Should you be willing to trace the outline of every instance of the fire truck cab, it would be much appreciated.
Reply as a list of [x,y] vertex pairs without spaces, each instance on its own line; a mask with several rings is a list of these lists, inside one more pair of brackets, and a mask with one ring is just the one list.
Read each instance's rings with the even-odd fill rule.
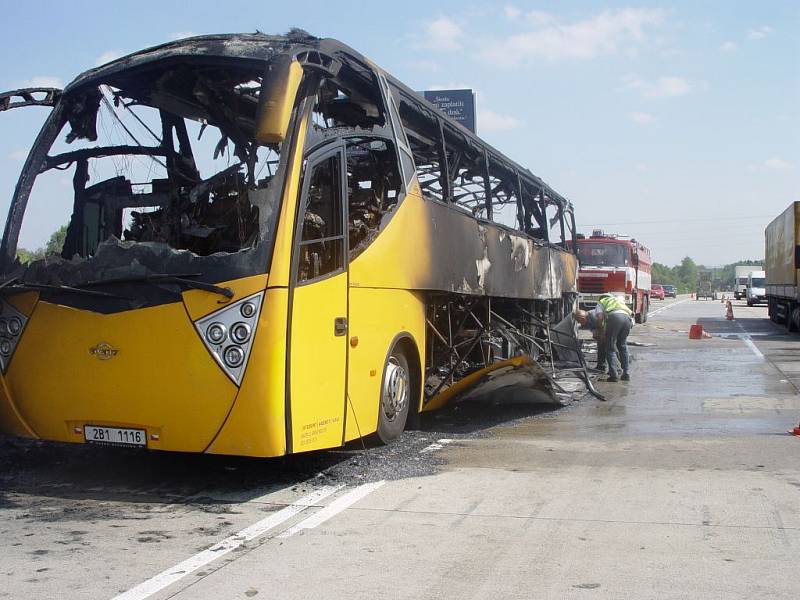
[[651,259],[649,249],[633,239],[596,230],[588,238],[579,235],[577,241],[578,256],[580,265],[578,279],[579,303],[581,308],[589,310],[594,309],[601,294],[613,294],[623,298],[628,306],[634,312],[636,323],[646,323],[650,300],[651,278]]

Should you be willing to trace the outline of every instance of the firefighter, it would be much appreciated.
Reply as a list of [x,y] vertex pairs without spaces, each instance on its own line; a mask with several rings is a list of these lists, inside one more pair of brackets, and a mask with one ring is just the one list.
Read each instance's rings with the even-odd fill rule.
[[[627,338],[633,325],[633,313],[623,300],[611,294],[603,294],[599,299],[593,313],[596,319],[605,321],[605,337],[606,359],[608,366],[608,377],[605,381],[614,382],[619,380],[630,381],[629,368],[629,357],[627,345]],[[621,376],[617,373],[616,366],[617,357],[619,359],[621,370]]]

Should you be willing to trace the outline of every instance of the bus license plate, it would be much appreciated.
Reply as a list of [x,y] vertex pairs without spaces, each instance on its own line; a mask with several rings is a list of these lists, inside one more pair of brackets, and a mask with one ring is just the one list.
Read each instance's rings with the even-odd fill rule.
[[138,446],[142,447],[146,446],[146,431],[139,429],[120,428],[85,425],[84,430],[85,441],[92,443],[97,443],[130,446]]

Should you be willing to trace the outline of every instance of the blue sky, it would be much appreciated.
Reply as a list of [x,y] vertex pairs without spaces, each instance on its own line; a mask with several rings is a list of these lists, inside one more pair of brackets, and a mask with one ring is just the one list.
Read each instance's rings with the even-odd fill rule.
[[[190,3],[146,2],[89,3],[85,2],[12,3],[5,9],[0,31],[5,47],[0,89],[68,82],[86,68],[137,49],[186,35],[255,30],[278,34],[295,25],[319,36],[335,37],[359,50],[415,89],[470,87],[478,92],[478,134],[573,200],[582,232],[596,227],[636,237],[651,248],[655,260],[672,265],[688,254],[701,263],[718,264],[763,256],[763,227],[800,194],[800,3],[794,2],[515,2],[491,4],[467,0],[436,2],[249,2],[196,0]],[[34,108],[0,113],[0,211],[4,216],[24,157],[43,120],[47,109]],[[46,215],[34,214],[24,229],[28,246],[43,242],[52,230]]]

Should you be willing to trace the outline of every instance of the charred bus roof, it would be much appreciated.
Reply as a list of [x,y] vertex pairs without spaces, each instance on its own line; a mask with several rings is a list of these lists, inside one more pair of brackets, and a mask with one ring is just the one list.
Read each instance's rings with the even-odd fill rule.
[[[105,82],[125,82],[157,65],[161,68],[171,61],[185,62],[187,58],[218,63],[229,61],[232,66],[243,61],[254,63],[266,63],[279,54],[300,55],[307,52],[317,52],[339,61],[353,74],[359,75],[365,84],[372,84],[373,73],[381,70],[376,64],[346,44],[332,38],[318,38],[300,29],[293,29],[285,35],[270,35],[259,32],[254,33],[218,34],[192,37],[159,45],[136,52],[81,74],[65,88],[64,93],[69,94]],[[387,80],[402,96],[403,100],[431,121],[441,123],[447,134],[457,137],[466,145],[480,151],[485,150],[493,161],[503,164],[508,170],[516,172],[527,183],[540,189],[564,210],[572,210],[571,202],[530,171],[509,158],[456,121],[448,117],[423,97],[391,75],[384,72]]]

